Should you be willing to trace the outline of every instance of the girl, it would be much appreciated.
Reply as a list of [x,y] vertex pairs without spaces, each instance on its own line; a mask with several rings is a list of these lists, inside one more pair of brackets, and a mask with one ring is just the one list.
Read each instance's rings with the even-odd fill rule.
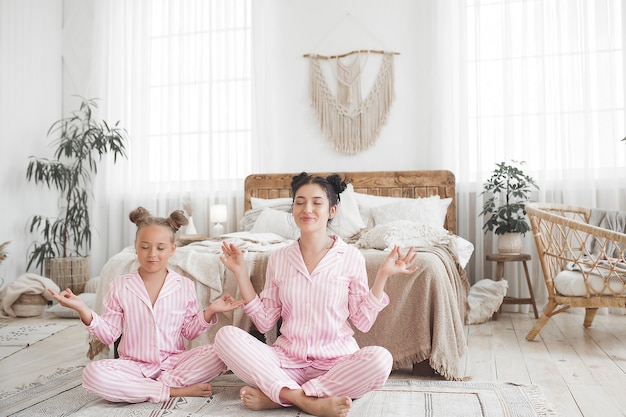
[[302,236],[292,244],[278,250],[271,255],[268,263],[264,290],[258,296],[253,288],[242,252],[234,244],[223,243],[221,261],[235,275],[245,303],[243,308],[261,332],[269,331],[282,317],[281,334],[271,348],[239,328],[227,326],[218,331],[215,341],[216,352],[226,365],[248,385],[240,389],[240,397],[247,408],[258,410],[295,405],[310,414],[321,416],[346,416],[354,399],[383,386],[391,371],[393,357],[385,348],[377,346],[359,348],[348,320],[364,333],[371,328],[379,312],[390,302],[383,290],[388,277],[395,274],[409,274],[417,269],[412,267],[416,257],[411,247],[404,256],[396,246],[380,266],[373,287],[369,289],[364,257],[356,248],[347,244],[340,237],[327,234],[327,226],[337,212],[339,195],[347,185],[336,173],[325,178],[303,173],[292,179],[293,218]]
[[170,397],[185,396],[209,397],[212,393],[209,381],[225,372],[227,368],[215,353],[213,346],[201,346],[185,351],[183,338],[192,340],[217,322],[217,313],[230,311],[240,307],[242,302],[235,302],[231,296],[225,295],[200,312],[193,282],[167,268],[168,261],[175,251],[175,232],[188,221],[181,210],[174,211],[168,218],[154,217],[142,206],[129,213],[130,220],[137,225],[135,244],[139,265],[138,269],[117,278],[112,284],[103,302],[105,311],[101,316],[90,309],[69,288],[59,293],[50,290],[55,299],[62,305],[77,311],[90,333],[107,345],[122,337],[118,349],[120,359],[103,359],[89,363],[83,372],[82,378],[83,388],[112,402],[166,402]]

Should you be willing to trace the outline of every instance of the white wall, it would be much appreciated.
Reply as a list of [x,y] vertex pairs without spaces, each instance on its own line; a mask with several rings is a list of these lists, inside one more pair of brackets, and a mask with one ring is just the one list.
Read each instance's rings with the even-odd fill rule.
[[[253,3],[256,11],[263,11],[263,26],[257,28],[254,40],[266,65],[258,71],[260,112],[258,127],[264,140],[262,148],[257,150],[263,157],[254,172],[273,172],[438,169],[449,167],[433,166],[429,144],[431,87],[429,81],[431,54],[429,37],[433,2],[429,0],[305,0],[298,1],[269,0]],[[0,276],[12,280],[25,271],[28,247],[32,240],[25,232],[28,217],[34,214],[57,215],[55,201],[50,194],[27,182],[25,174],[29,155],[52,156],[46,132],[51,123],[77,106],[76,94],[85,95],[93,74],[90,62],[94,2],[86,0],[0,0],[0,141],[2,148],[0,155],[1,191],[5,204],[0,208],[4,222],[0,223],[0,243],[11,239],[9,259],[0,264]],[[347,155],[334,150],[317,125],[309,100],[309,62],[302,54],[311,53],[333,55],[348,52],[355,49],[381,49],[399,52],[395,59],[395,99],[388,120],[375,144],[365,151],[354,155]],[[366,61],[362,95],[367,93],[380,56],[373,56]],[[103,265],[91,265],[92,274],[97,274]],[[40,211],[39,207],[46,207],[49,213]]]
[[62,0],[0,0],[0,202],[0,242],[11,241],[8,247],[8,258],[0,264],[0,276],[6,281],[12,281],[26,270],[28,245],[33,241],[26,233],[28,218],[34,214],[56,215],[55,208],[56,198],[26,180],[26,171],[29,155],[52,157],[52,151],[47,133],[51,123],[62,116],[61,48]]
[[[263,96],[266,100],[261,108],[266,112],[259,114],[260,126],[269,140],[268,147],[259,150],[264,156],[257,172],[329,171],[430,169],[441,168],[431,165],[429,154],[429,71],[430,41],[425,34],[429,32],[432,2],[411,0],[367,1],[336,1],[332,0],[306,1],[273,0],[264,2],[265,23],[261,33],[255,35],[255,42],[263,46],[266,67],[261,75]],[[399,52],[395,59],[395,83],[396,99],[392,106],[388,122],[374,146],[356,155],[347,155],[334,150],[317,125],[312,108],[309,104],[309,61],[302,54],[311,53],[330,55],[342,54],[356,49],[381,49]],[[366,61],[368,71],[376,70],[379,56],[373,56]],[[369,86],[363,84],[363,97],[367,94]]]

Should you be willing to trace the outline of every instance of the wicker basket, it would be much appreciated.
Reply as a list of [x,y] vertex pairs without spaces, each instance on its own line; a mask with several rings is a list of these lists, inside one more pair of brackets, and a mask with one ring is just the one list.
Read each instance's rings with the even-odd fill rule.
[[50,258],[46,259],[44,264],[45,276],[53,280],[62,290],[69,288],[76,294],[84,293],[84,288],[90,277],[89,270],[89,257],[67,257],[65,258]]
[[11,307],[17,318],[18,317],[31,317],[40,316],[43,312],[48,301],[40,294],[32,294],[24,293],[18,297]]

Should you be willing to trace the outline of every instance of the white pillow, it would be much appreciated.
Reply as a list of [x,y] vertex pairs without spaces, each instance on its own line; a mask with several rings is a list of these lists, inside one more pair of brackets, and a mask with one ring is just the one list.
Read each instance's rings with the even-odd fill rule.
[[344,239],[348,239],[349,238],[366,226],[362,219],[356,199],[352,184],[348,184],[346,189],[340,195],[340,199],[336,216],[330,221],[330,230],[332,231]]
[[[79,318],[79,314],[74,310],[63,306],[55,301],[53,305],[46,310],[56,316],[66,318]],[[96,294],[97,293],[85,292],[77,295],[85,304],[89,309],[93,309],[95,304]]]
[[[251,231],[254,225],[254,224],[265,207],[251,209],[246,211],[240,220],[239,225],[239,231]],[[276,210],[287,212],[291,212],[292,205],[291,201],[288,203],[281,203],[270,207]]]
[[450,234],[450,238],[452,242],[452,246],[456,253],[460,264],[462,268],[465,268],[471,257],[474,251],[474,245],[469,241],[457,235]]
[[287,204],[291,205],[293,201],[291,197],[266,199],[255,197],[251,197],[250,200],[251,205],[251,209],[263,208],[268,207],[273,207],[279,205]]
[[443,227],[445,219],[445,214],[441,217],[440,203],[440,199],[426,198],[419,198],[417,199],[408,199],[388,204],[375,207],[371,210],[371,215],[374,220],[375,225],[383,224],[398,220],[409,220],[437,227]]
[[438,218],[441,218],[441,225],[443,226],[447,212],[448,207],[453,199],[450,197],[441,200],[440,196],[436,195],[428,197],[412,198],[377,196],[359,193],[354,192],[354,195],[358,205],[363,220],[366,226],[370,227],[374,226],[374,220],[372,217],[372,211],[373,209],[382,205],[387,205],[395,202],[414,201],[418,201],[429,202],[433,204],[438,203],[436,210],[438,214]]
[[507,280],[494,281],[490,279],[482,279],[470,287],[468,298],[469,309],[468,320],[468,324],[476,324],[485,322],[499,309],[507,292],[508,284]]
[[96,293],[97,291],[99,281],[99,277],[91,277],[85,285],[84,290],[85,293]]
[[375,226],[366,232],[359,238],[355,244],[358,247],[366,249],[380,249],[378,250],[392,249],[395,244],[401,247],[420,246],[431,246],[438,243],[443,240],[448,236],[448,232],[442,227],[436,227],[431,225],[405,220],[399,220]]
[[274,209],[270,207],[265,207],[261,212],[254,224],[251,232],[256,233],[274,233],[288,239],[297,239],[301,234],[294,221],[291,213],[286,212]]

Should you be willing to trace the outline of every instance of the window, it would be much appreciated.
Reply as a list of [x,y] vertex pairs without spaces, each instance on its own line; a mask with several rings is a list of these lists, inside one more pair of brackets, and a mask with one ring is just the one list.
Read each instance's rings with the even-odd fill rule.
[[472,172],[491,171],[493,163],[513,155],[535,167],[546,167],[553,163],[562,164],[558,168],[566,170],[592,166],[600,170],[605,166],[616,167],[625,166],[625,152],[618,152],[625,144],[618,141],[624,137],[624,90],[622,0],[587,1],[577,0],[496,0],[490,1],[468,0],[466,12],[467,32],[467,81],[469,137],[471,154],[468,159]]
[[244,178],[251,164],[252,117],[251,56],[251,21],[249,0],[186,1],[154,2],[149,21],[149,76],[145,90],[149,142],[143,151],[148,152],[149,170],[148,177],[154,182],[167,182],[216,180]]

